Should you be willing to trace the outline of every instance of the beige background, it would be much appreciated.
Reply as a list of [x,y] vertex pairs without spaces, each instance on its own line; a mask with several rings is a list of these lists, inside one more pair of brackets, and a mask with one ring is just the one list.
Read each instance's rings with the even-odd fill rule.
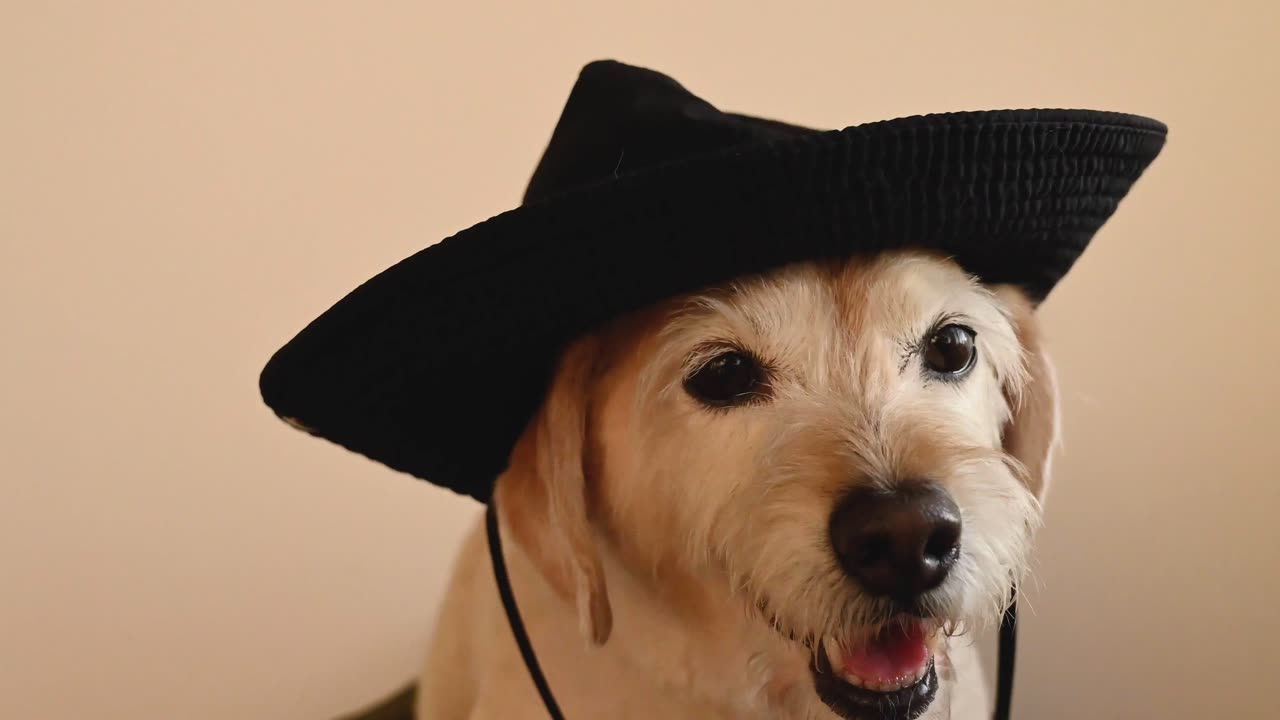
[[273,349],[358,282],[425,245],[515,203],[581,63],[605,56],[663,69],[722,107],[830,127],[926,111],[1026,106],[1082,106],[1147,113],[1171,124],[1170,146],[1044,309],[1066,389],[1067,454],[1060,463],[1024,633],[1017,700],[1019,718],[1266,718],[1277,681],[1280,423],[1276,422],[1280,251],[1275,217],[1279,16],[1275,3],[901,3],[648,3],[626,12],[600,3],[17,3],[0,3],[0,669],[0,718],[324,718],[388,691],[416,669],[455,543],[478,507],[291,430],[271,417],[256,395],[256,373]]

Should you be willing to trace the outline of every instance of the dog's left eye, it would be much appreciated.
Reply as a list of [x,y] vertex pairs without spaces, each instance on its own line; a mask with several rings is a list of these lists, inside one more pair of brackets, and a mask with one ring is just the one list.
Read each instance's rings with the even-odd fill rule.
[[687,392],[696,399],[711,407],[728,407],[745,404],[760,397],[766,388],[766,379],[764,370],[756,359],[741,351],[727,351],[704,363],[686,378],[684,385]]
[[954,378],[962,375],[972,368],[977,357],[976,335],[972,329],[961,325],[949,324],[937,330],[929,339],[923,354],[925,365],[935,373]]

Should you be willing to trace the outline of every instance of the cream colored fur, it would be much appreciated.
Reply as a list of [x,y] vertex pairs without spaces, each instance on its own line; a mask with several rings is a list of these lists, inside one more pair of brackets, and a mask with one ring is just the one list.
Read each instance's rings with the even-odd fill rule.
[[[960,561],[927,603],[953,633],[938,661],[942,686],[926,718],[988,718],[988,700],[970,631],[996,622],[1011,580],[1022,577],[1039,516],[1057,430],[1056,388],[1029,303],[1013,288],[981,286],[947,260],[919,253],[895,253],[838,264],[805,263],[648,309],[574,345],[564,356],[544,407],[521,439],[496,490],[514,590],[542,665],[567,718],[726,718],[794,720],[835,718],[814,692],[804,638],[857,636],[885,618],[883,602],[864,595],[839,569],[827,539],[828,517],[841,496],[857,484],[928,478],[943,484],[960,507],[964,523]],[[480,524],[462,548],[420,682],[418,716],[426,720],[498,720],[546,717],[514,643],[496,592]],[[749,349],[775,368],[769,399],[745,407],[713,411],[699,405],[683,390],[682,379],[710,349],[728,343]],[[942,316],[957,316],[977,331],[978,365],[963,383],[929,380],[912,348]]]

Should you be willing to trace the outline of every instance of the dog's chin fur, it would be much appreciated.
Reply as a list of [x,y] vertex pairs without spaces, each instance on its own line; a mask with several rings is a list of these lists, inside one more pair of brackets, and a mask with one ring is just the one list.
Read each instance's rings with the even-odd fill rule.
[[[1022,576],[1040,513],[1056,431],[1056,389],[1028,301],[1014,288],[982,286],[945,259],[918,253],[895,253],[837,264],[803,264],[671,301],[624,319],[567,349],[543,407],[517,445],[496,491],[517,598],[554,691],[567,716],[836,718],[817,696],[809,665],[822,637],[856,641],[889,620],[896,608],[861,591],[840,568],[829,542],[829,519],[836,504],[854,487],[928,479],[948,490],[964,522],[959,560],[945,582],[923,598],[919,609],[951,633],[983,628],[998,620],[1012,582]],[[470,539],[458,564],[420,687],[420,718],[542,717],[542,711],[497,603],[482,540]],[[686,392],[684,380],[710,354],[727,347],[747,351],[768,366],[768,388],[741,407],[709,409]],[[939,717],[986,716],[981,675],[965,640],[953,640],[936,655],[942,688],[929,711]],[[917,348],[939,321],[961,323],[977,331],[978,363],[961,381],[948,381],[927,372]]]

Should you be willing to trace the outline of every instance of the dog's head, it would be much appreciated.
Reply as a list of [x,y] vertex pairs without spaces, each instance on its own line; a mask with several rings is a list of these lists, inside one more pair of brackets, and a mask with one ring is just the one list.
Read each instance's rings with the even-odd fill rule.
[[519,443],[497,491],[508,524],[551,585],[577,609],[584,634],[596,645],[627,631],[682,637],[667,656],[638,634],[633,644],[651,669],[715,699],[796,717],[913,718],[930,705],[939,682],[933,659],[943,657],[948,633],[998,620],[1012,584],[1024,570],[1046,487],[1056,431],[1056,392],[1051,367],[1039,341],[1030,303],[1015,288],[982,286],[948,260],[921,253],[893,253],[836,264],[806,263],[650,308],[574,345],[565,353],[543,408]]

